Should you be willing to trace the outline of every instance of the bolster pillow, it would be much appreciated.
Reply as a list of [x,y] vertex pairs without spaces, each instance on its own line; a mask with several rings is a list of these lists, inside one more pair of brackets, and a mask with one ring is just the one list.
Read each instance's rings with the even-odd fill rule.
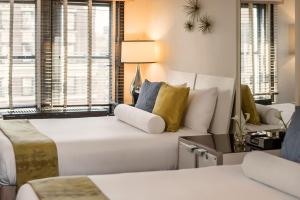
[[256,103],[256,108],[258,113],[259,113],[261,120],[262,123],[272,125],[279,125],[281,121],[280,120],[281,113],[278,110],[268,106],[257,104]]
[[148,133],[152,133],[152,134],[164,132],[165,128],[165,121],[159,116],[145,111],[128,105],[122,104],[120,104],[115,108],[114,113],[118,120],[120,120],[130,125],[140,129]]
[[287,160],[262,152],[251,152],[246,155],[242,164],[242,168],[245,175],[250,178],[257,181],[281,191],[300,198],[300,192],[299,188],[300,184],[300,164]]

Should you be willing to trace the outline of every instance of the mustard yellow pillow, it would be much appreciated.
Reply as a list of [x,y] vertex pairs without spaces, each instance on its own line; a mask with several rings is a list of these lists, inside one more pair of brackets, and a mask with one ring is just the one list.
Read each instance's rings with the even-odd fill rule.
[[180,127],[181,123],[187,104],[190,88],[183,87],[179,87],[171,86],[165,83],[163,83],[158,94],[155,105],[154,106],[153,113],[160,116],[165,120],[166,126],[166,131],[173,132],[177,132]]
[[244,114],[247,113],[251,114],[250,115],[250,118],[248,122],[249,123],[256,125],[260,125],[260,117],[257,111],[254,99],[250,89],[248,85],[241,85],[241,98],[242,110]]

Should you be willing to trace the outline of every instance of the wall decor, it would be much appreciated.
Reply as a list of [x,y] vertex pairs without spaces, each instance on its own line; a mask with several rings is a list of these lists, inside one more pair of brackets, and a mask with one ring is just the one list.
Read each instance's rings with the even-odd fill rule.
[[200,15],[201,7],[199,0],[187,0],[184,6],[184,10],[186,14],[192,22],[198,21],[200,19]]
[[212,20],[208,17],[210,16],[205,15],[201,17],[199,23],[199,30],[203,32],[204,33],[210,33],[212,30]]
[[193,21],[189,20],[185,22],[184,27],[187,32],[191,32],[194,31],[195,27],[195,25]]
[[184,11],[188,19],[187,20],[184,24],[184,29],[188,32],[192,32],[194,31],[196,26],[198,26],[198,30],[205,34],[207,33],[211,33],[212,31],[213,22],[212,22],[211,18],[207,15],[200,16],[203,8],[200,2],[200,0],[186,0],[184,6],[183,5]]

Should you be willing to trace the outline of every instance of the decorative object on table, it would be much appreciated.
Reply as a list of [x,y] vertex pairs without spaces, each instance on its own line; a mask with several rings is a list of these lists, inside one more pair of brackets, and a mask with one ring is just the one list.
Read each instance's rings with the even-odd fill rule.
[[187,20],[184,25],[184,29],[188,32],[191,32],[195,30],[195,28],[197,25],[198,23],[199,29],[203,34],[208,33],[212,32],[212,27],[213,23],[209,16],[207,15],[201,16],[201,12],[202,8],[200,1],[201,0],[189,0],[185,1],[185,6],[184,4],[183,9],[188,19]]
[[282,157],[287,159],[290,160],[300,163],[300,153],[299,149],[300,143],[300,107],[296,107],[295,113],[293,115],[290,125],[287,130],[287,132],[285,136],[284,141],[282,145],[282,152],[281,150]]
[[208,17],[210,16],[205,15],[201,17],[199,23],[199,30],[203,32],[204,33],[210,33],[212,30],[212,20]]
[[279,119],[284,127],[285,131],[287,131],[289,126],[291,122],[291,118],[286,122],[284,121],[282,116],[282,112],[281,110],[279,117]]
[[248,122],[250,118],[250,114],[249,113],[245,113],[246,117],[244,122],[242,121],[241,120],[239,116],[237,115],[231,119],[235,120],[234,121],[236,125],[236,129],[234,136],[234,148],[235,152],[244,152],[246,147],[246,136],[247,132],[245,126],[246,128],[246,123]]
[[282,139],[279,134],[281,130],[275,130],[271,131],[267,131],[250,133],[246,135],[245,140],[246,138],[247,147],[249,151],[254,150],[270,150],[281,149]]
[[135,105],[137,101],[140,90],[142,85],[142,81],[140,69],[140,65],[143,64],[149,63],[153,63],[157,62],[157,56],[156,45],[155,41],[149,40],[135,40],[133,41],[126,41],[122,42],[122,51],[121,60],[123,63],[132,64],[137,64],[136,73],[134,78],[130,86],[130,93],[132,96],[134,106]]

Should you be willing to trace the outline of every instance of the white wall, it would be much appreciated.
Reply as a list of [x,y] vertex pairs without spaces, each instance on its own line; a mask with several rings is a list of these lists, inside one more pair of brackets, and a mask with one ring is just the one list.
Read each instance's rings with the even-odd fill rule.
[[204,34],[198,31],[191,33],[184,31],[184,24],[187,18],[184,13],[183,6],[185,1],[181,0],[151,0],[151,13],[149,17],[149,26],[146,32],[150,38],[160,41],[162,52],[162,64],[165,68],[169,68],[191,72],[197,72],[205,74],[217,75],[231,77],[235,77],[237,58],[237,21],[236,12],[237,0],[200,0],[202,4],[202,14],[206,14],[210,16],[214,22],[213,32],[210,34]]
[[283,4],[278,6],[278,83],[279,81],[278,88],[279,92],[278,99],[278,103],[296,102],[295,101],[295,61],[295,55],[289,52],[289,27],[291,24],[295,24],[295,0],[285,0]]

